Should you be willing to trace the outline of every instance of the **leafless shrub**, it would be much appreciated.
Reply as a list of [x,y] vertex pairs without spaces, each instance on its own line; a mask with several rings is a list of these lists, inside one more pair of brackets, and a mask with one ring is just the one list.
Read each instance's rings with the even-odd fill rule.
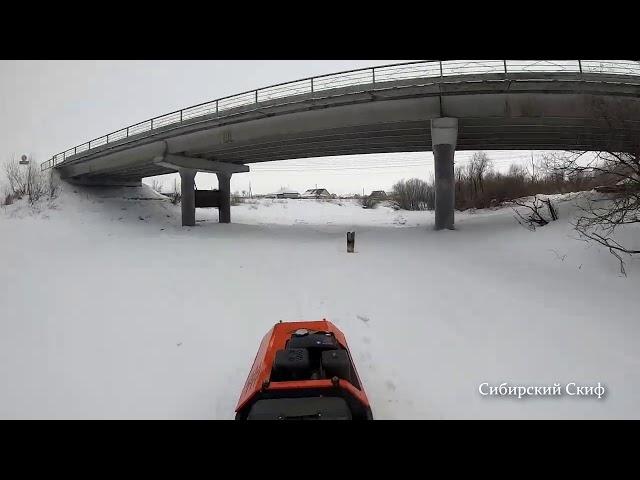
[[[494,171],[491,159],[483,152],[476,152],[468,164],[455,169],[455,209],[461,210],[497,207],[513,200],[540,194],[552,194],[582,191],[594,188],[600,180],[591,175],[577,172],[565,173],[549,168],[546,158],[536,160],[532,159],[529,165],[512,164],[506,173]],[[427,183],[417,180],[421,183],[412,184],[408,182],[394,186],[394,190],[392,207],[398,209],[433,209],[435,205],[434,196],[434,180]],[[406,197],[413,197],[417,195],[422,196],[423,200],[417,202]]]
[[597,184],[598,180],[589,175],[576,173],[566,174],[549,167],[547,158],[535,160],[532,158],[531,163],[527,165],[512,164],[506,174],[494,171],[491,166],[491,161],[485,156],[474,156],[469,165],[457,168],[455,172],[455,195],[456,209],[461,210],[472,208],[487,208],[499,206],[512,200],[539,194],[554,194],[590,190]]
[[[515,208],[511,207],[515,213],[515,217],[518,222],[530,230],[535,230],[537,226],[546,226],[550,221],[554,221],[558,219],[557,211],[549,199],[541,199],[536,195],[531,202],[526,202],[519,200],[514,200],[511,202],[517,206],[526,208],[530,213],[524,215]],[[549,214],[549,219],[542,213],[545,205]]]
[[401,180],[393,186],[393,192],[391,202],[398,208],[406,210],[433,210],[435,207],[435,198],[433,186],[420,179],[415,178],[407,180]]
[[27,169],[27,191],[29,198],[29,202],[32,204],[36,202],[48,193],[48,183],[47,174],[45,174],[41,171],[39,166],[35,167],[30,163]]
[[12,197],[11,201],[21,198],[26,195],[32,205],[44,196],[48,195],[52,197],[56,194],[57,188],[56,180],[51,178],[51,171],[42,172],[39,166],[30,159],[27,165],[19,164],[15,158],[5,164],[5,175],[7,179],[10,193]]
[[380,198],[375,197],[370,195],[366,196],[364,196],[359,199],[359,202],[363,208],[368,209],[372,209],[376,207],[380,202]]

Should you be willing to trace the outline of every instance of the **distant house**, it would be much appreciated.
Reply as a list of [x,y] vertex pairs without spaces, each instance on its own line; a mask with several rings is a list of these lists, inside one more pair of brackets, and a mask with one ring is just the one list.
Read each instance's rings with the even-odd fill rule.
[[300,198],[300,196],[299,192],[295,191],[287,191],[283,192],[280,192],[276,194],[276,198]]
[[387,198],[387,193],[383,190],[378,190],[376,191],[372,191],[370,195],[370,197],[374,198],[383,199]]
[[300,194],[297,191],[285,188],[282,188],[278,190],[278,191],[271,194],[267,195],[267,198],[300,198]]
[[301,198],[332,198],[332,195],[326,190],[328,189],[320,188],[313,188],[315,189],[310,189],[304,192],[301,196]]

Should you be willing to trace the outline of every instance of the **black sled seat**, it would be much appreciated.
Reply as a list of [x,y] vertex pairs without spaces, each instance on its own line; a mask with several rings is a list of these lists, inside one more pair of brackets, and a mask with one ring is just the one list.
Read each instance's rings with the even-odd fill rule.
[[285,398],[260,400],[255,403],[250,410],[247,419],[250,420],[351,420],[352,416],[347,403],[343,398],[337,397],[305,397],[301,398]]

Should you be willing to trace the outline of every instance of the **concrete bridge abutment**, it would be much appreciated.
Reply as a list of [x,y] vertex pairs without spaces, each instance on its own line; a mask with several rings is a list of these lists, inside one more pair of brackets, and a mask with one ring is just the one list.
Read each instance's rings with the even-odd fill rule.
[[219,223],[231,223],[230,205],[230,185],[231,173],[219,172],[215,175],[217,175],[219,186]]
[[198,170],[185,168],[180,168],[179,172],[181,180],[181,204],[182,226],[195,226],[195,176]]
[[[179,172],[181,180],[181,204],[182,226],[196,226],[195,213],[196,204],[195,199],[195,176],[199,170],[187,168],[180,168]],[[233,173],[223,172],[216,172],[219,185],[219,201],[218,205],[219,217],[219,223],[231,223],[230,198],[230,180]]]

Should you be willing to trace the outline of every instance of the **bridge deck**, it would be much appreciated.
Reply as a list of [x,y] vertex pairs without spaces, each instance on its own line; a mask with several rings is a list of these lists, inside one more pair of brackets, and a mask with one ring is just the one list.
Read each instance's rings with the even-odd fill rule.
[[[304,90],[293,82],[267,95],[270,87],[175,112],[119,131],[66,152],[43,164],[43,168],[54,166],[66,177],[114,176],[135,179],[176,171],[156,163],[157,157],[170,153],[240,164],[277,160],[335,155],[431,150],[430,120],[444,116],[459,118],[458,149],[516,149],[629,150],[637,148],[640,131],[640,70],[636,71],[594,73],[585,71],[481,73],[406,78],[398,80],[365,79],[354,85],[336,85],[314,90],[313,80],[333,78],[329,76],[299,81],[310,85],[310,90]],[[393,66],[416,69],[416,63]]]

